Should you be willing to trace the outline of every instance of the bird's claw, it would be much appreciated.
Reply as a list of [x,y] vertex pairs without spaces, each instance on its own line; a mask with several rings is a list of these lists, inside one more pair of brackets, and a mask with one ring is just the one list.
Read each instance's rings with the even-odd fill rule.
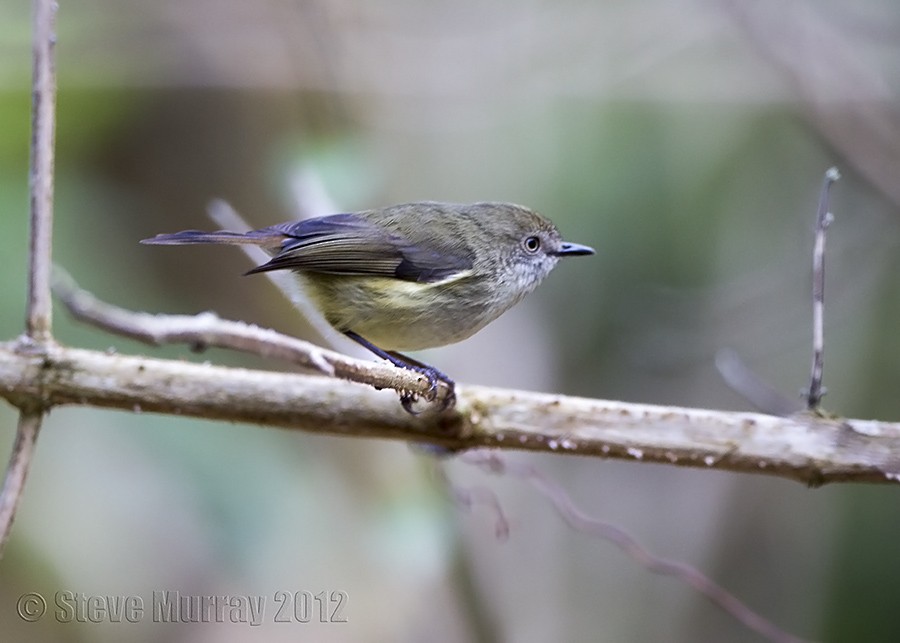
[[[429,385],[428,391],[421,395],[428,403],[437,401],[441,382],[447,386],[447,392],[440,400],[439,412],[443,412],[455,405],[456,400],[455,389],[455,382],[447,376],[433,367],[408,365],[407,368],[422,374],[428,379]],[[422,411],[415,409],[413,405],[418,401],[420,394],[409,392],[403,392],[400,396],[401,405],[407,412],[413,415],[419,415]]]

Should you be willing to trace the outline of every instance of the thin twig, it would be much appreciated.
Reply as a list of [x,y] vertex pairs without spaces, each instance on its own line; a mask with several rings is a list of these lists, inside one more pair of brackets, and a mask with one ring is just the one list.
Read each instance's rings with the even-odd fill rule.
[[90,293],[80,288],[71,276],[60,267],[54,266],[53,291],[74,318],[116,334],[157,346],[169,344],[189,344],[195,352],[210,347],[226,348],[289,362],[331,376],[335,375],[335,368],[323,354],[323,350],[310,343],[242,322],[223,320],[210,311],[194,315],[171,315],[134,312],[100,301]]
[[813,259],[813,353],[810,383],[807,399],[807,409],[812,411],[817,409],[825,392],[822,386],[824,359],[824,299],[825,277],[824,267],[826,231],[833,218],[829,210],[829,193],[831,185],[841,177],[838,170],[833,167],[826,171],[821,191],[816,220]]
[[468,463],[494,473],[510,475],[530,482],[552,505],[568,525],[575,530],[612,543],[639,564],[653,573],[672,576],[691,587],[747,627],[770,640],[780,643],[800,643],[805,640],[789,634],[751,609],[739,599],[698,570],[682,562],[667,560],[654,555],[644,548],[629,534],[615,525],[593,518],[577,507],[564,489],[531,464],[510,461],[493,451],[480,450],[465,454],[460,458]]
[[20,414],[15,440],[3,484],[3,489],[0,495],[0,556],[4,550],[10,535],[12,526],[22,494],[32,458],[36,440],[39,432],[42,420],[42,412],[24,412]]
[[481,505],[487,507],[494,517],[494,531],[496,539],[503,542],[509,539],[510,529],[510,523],[495,492],[488,487],[476,486],[465,488],[454,485],[447,479],[446,484],[452,499],[460,507],[471,512],[475,505]]
[[[56,38],[55,32],[56,4],[53,0],[35,0],[33,4],[33,44],[32,123],[30,183],[30,230],[28,291],[26,307],[26,327],[27,343],[30,348],[41,347],[51,341],[51,320],[52,310],[50,286],[53,212],[53,186],[56,89],[54,53]],[[8,540],[23,491],[44,412],[41,398],[21,404],[16,437],[0,496],[0,558]]]
[[51,300],[50,285],[53,209],[53,182],[56,92],[55,67],[53,56],[55,41],[55,22],[56,4],[51,0],[35,0],[33,7],[34,33],[33,49],[32,124],[30,183],[31,195],[31,217],[28,294],[26,326],[28,336],[40,342],[49,340],[51,328]]

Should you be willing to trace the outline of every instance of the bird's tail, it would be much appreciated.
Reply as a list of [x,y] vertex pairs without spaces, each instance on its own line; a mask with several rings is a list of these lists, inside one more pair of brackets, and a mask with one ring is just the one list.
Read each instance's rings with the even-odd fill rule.
[[150,245],[164,245],[213,244],[228,244],[232,245],[247,244],[266,247],[279,246],[285,237],[284,233],[270,228],[241,233],[226,231],[207,232],[196,230],[189,230],[165,234],[159,234],[154,237],[141,240],[140,243]]

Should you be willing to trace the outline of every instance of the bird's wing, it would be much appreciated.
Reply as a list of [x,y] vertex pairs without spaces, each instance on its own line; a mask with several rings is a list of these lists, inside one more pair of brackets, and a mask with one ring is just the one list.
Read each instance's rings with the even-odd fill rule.
[[472,268],[472,256],[458,249],[446,250],[425,242],[413,243],[406,236],[387,230],[355,214],[340,214],[274,226],[265,230],[283,234],[285,238],[278,253],[268,262],[248,272],[247,274],[286,269],[335,274],[392,277],[408,281],[428,283],[438,281]]

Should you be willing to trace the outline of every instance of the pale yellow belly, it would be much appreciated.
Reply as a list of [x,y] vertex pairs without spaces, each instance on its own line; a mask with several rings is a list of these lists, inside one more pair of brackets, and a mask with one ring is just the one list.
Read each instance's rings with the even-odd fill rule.
[[327,321],[339,331],[353,331],[382,349],[397,351],[415,351],[454,343],[469,337],[505,311],[514,302],[499,304],[489,301],[465,276],[430,284],[410,282],[389,278],[329,275],[307,273],[302,275],[306,290],[313,302],[323,313]]

